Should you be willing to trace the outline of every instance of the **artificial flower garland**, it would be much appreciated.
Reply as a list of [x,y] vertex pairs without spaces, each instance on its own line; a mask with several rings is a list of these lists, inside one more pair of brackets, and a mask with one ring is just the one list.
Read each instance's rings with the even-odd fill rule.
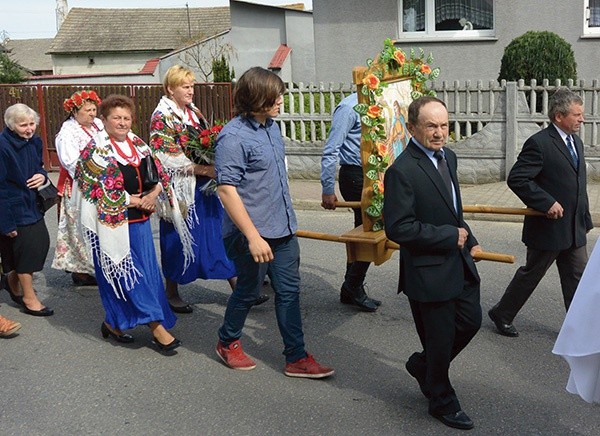
[[63,105],[64,110],[69,113],[79,110],[83,106],[85,102],[89,101],[94,103],[97,107],[101,104],[101,100],[95,91],[91,90],[85,90],[76,92],[68,98],[64,100]]
[[433,60],[431,53],[426,58],[423,49],[419,49],[419,55],[411,48],[409,57],[399,48],[395,46],[391,39],[385,39],[384,47],[375,60],[367,59],[367,69],[363,78],[361,92],[367,99],[368,103],[359,103],[354,108],[360,116],[362,124],[366,127],[363,136],[363,141],[370,143],[371,147],[367,160],[365,175],[372,183],[372,196],[365,212],[373,221],[372,231],[382,230],[384,226],[382,215],[384,194],[383,175],[390,164],[383,112],[383,106],[377,102],[377,97],[381,96],[384,88],[388,86],[388,79],[405,79],[410,80],[412,89],[411,96],[413,100],[425,95],[435,95],[435,92],[428,87],[426,82],[432,81],[438,77],[440,72],[439,68],[430,68]]

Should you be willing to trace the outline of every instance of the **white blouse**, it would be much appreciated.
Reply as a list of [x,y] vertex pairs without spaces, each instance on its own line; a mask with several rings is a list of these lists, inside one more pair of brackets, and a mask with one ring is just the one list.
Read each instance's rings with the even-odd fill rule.
[[72,117],[65,121],[55,139],[55,144],[58,157],[61,164],[68,172],[72,178],[74,175],[77,162],[79,158],[81,150],[85,148],[96,132],[104,128],[102,121],[96,117],[91,128],[87,129],[82,126]]

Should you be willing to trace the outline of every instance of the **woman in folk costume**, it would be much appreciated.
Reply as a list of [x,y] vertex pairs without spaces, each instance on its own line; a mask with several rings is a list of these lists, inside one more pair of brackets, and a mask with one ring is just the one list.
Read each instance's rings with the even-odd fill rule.
[[197,279],[227,279],[233,289],[235,282],[236,272],[233,264],[226,256],[221,233],[223,208],[216,194],[205,188],[215,176],[213,161],[192,162],[186,154],[186,147],[189,141],[195,139],[201,131],[209,128],[208,124],[200,112],[193,104],[194,86],[195,78],[192,71],[177,64],[168,70],[163,81],[164,94],[152,115],[150,129],[150,146],[170,177],[172,186],[178,199],[184,202],[187,213],[186,223],[193,237],[194,243],[194,259],[190,265],[186,265],[183,258],[179,234],[167,220],[160,220],[160,241],[162,270],[166,280],[167,297],[172,309],[179,313],[192,313],[193,307],[182,300],[178,291],[178,285],[190,283]]
[[94,269],[86,245],[80,238],[77,226],[78,219],[77,212],[72,203],[72,188],[75,169],[81,152],[91,140],[94,134],[103,129],[102,121],[96,117],[98,105],[102,102],[95,91],[86,90],[76,92],[63,102],[63,106],[69,116],[62,126],[55,140],[56,150],[61,166],[57,187],[61,198],[59,208],[58,231],[54,258],[52,264],[53,268],[70,272],[73,282],[77,286],[95,286]]
[[113,94],[103,101],[99,110],[105,129],[97,133],[91,142],[81,153],[75,176],[81,225],[85,241],[92,250],[97,281],[101,298],[106,314],[101,330],[103,337],[110,337],[119,342],[133,342],[133,337],[122,332],[142,324],[150,326],[154,342],[161,352],[170,352],[180,345],[180,341],[171,335],[168,330],[175,325],[176,318],[168,305],[156,256],[149,217],[156,209],[165,219],[169,219],[179,231],[187,257],[191,256],[191,238],[184,224],[177,201],[170,188],[168,178],[159,162],[153,158],[147,145],[130,131],[134,112],[134,103],[127,97]]

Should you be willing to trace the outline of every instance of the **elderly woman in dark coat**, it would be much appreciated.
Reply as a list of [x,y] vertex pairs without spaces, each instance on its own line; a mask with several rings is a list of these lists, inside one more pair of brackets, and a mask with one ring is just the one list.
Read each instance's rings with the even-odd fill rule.
[[35,133],[39,120],[39,115],[25,104],[18,103],[9,107],[4,114],[5,128],[0,135],[0,248],[3,270],[9,272],[7,276],[2,276],[2,287],[8,291],[13,301],[22,305],[24,312],[36,316],[53,316],[53,311],[41,303],[37,297],[33,287],[33,273],[43,269],[49,247],[49,236],[43,215],[36,203],[36,190],[48,183],[48,176],[43,167],[41,138]]

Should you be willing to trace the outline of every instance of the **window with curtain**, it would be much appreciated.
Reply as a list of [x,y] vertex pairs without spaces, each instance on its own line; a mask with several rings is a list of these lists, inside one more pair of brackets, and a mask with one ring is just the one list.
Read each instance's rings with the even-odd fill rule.
[[600,33],[600,0],[586,0],[586,12],[585,10],[586,25],[587,29],[583,30],[589,30],[588,34],[589,33]]
[[400,32],[401,36],[422,36],[461,37],[494,36],[494,0],[399,0],[399,12]]

